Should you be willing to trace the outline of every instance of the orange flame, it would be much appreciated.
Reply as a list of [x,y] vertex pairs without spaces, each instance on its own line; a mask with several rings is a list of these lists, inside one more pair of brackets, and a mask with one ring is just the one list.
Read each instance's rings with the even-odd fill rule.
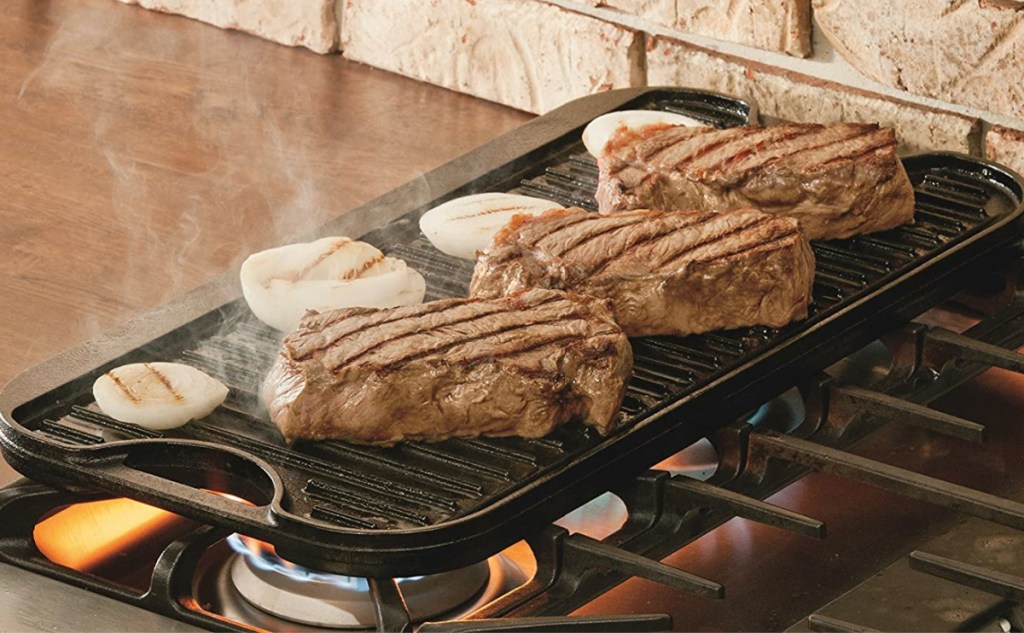
[[127,558],[133,553],[164,536],[172,539],[183,534],[196,525],[193,521],[170,512],[129,499],[120,498],[100,501],[79,503],[68,507],[43,520],[34,527],[33,536],[37,548],[50,561],[78,571],[93,572],[114,560]]

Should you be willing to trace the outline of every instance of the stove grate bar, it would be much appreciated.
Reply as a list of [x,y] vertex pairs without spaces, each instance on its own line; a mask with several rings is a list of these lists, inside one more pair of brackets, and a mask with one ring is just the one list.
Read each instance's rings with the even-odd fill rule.
[[672,478],[668,485],[683,493],[697,504],[713,509],[727,512],[736,516],[814,538],[823,539],[826,535],[826,525],[821,521],[703,481],[678,476]]
[[980,444],[984,441],[985,427],[977,423],[886,394],[856,386],[831,384],[828,388],[828,425],[841,436],[845,431],[845,425],[858,414],[869,414],[895,422],[913,425],[920,428]]
[[391,633],[401,633],[412,630],[412,620],[396,579],[371,579],[368,582],[373,599],[376,630]]
[[1024,504],[1009,500],[862,457],[810,441],[768,430],[759,430],[750,434],[748,442],[748,464],[764,465],[766,458],[775,458],[907,496],[936,504],[1016,529],[1024,530]]
[[626,616],[574,616],[483,619],[424,623],[417,628],[417,633],[590,633],[655,633],[672,630],[673,622],[668,614],[646,614]]
[[703,597],[719,599],[724,598],[725,590],[721,584],[647,558],[643,556],[591,538],[577,532],[565,539],[565,556],[573,558],[576,565],[582,569],[597,567],[642,578]]
[[866,626],[860,625],[843,620],[815,613],[809,616],[807,620],[809,628],[813,631],[824,633],[877,633],[877,630]]
[[923,345],[923,355],[932,365],[938,367],[953,359],[970,362],[978,362],[1024,374],[1024,354],[994,345],[938,327],[931,327],[925,334]]
[[1024,577],[1017,576],[918,550],[911,553],[909,559],[911,568],[950,581],[1011,600],[1019,603],[1024,602]]

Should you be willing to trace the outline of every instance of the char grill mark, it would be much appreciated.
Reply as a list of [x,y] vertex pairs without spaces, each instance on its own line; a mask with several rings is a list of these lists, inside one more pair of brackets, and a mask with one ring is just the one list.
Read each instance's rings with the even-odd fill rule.
[[[688,259],[697,262],[703,262],[710,261],[717,258],[703,259],[693,254],[708,250],[708,255],[713,255],[716,247],[729,244],[730,237],[738,240],[751,239],[755,240],[752,244],[748,241],[739,243],[735,252],[742,252],[756,247],[761,242],[757,242],[756,229],[771,223],[773,219],[769,216],[762,215],[740,225],[685,246],[664,259],[656,265],[656,270],[664,270],[669,269]],[[755,233],[744,237],[743,233]]]
[[530,245],[535,246],[540,241],[548,238],[552,238],[562,231],[582,222],[585,222],[591,218],[587,215],[578,216],[566,215],[556,222],[557,226],[552,226],[550,232],[546,234],[540,234],[536,237],[536,241]]
[[316,256],[313,261],[300,270],[291,273],[282,279],[295,282],[303,279],[325,260],[342,248],[352,243],[350,239],[344,238],[336,241],[325,251]]
[[595,275],[599,274],[612,264],[630,253],[634,249],[652,244],[664,238],[671,238],[677,231],[686,229],[690,230],[698,228],[716,219],[716,214],[706,214],[695,218],[686,224],[664,226],[659,230],[636,241],[624,243],[619,251],[613,254],[609,254],[606,258],[595,262],[588,274]]
[[[693,146],[695,151],[700,151],[703,144],[704,137],[723,133],[713,128],[695,128],[679,127],[663,131],[653,137],[646,139],[638,146],[637,157],[645,161],[655,160],[661,155],[671,150],[685,150]],[[729,137],[729,131],[725,131],[725,136]],[[715,143],[719,144],[726,141],[724,140]]]
[[699,260],[700,263],[705,264],[721,261],[728,261],[749,254],[767,253],[785,248],[791,245],[793,238],[799,235],[799,231],[793,231],[765,241],[742,248],[738,248],[732,252],[722,254],[706,259]]
[[725,252],[717,253],[709,253],[707,257],[696,258],[692,261],[696,263],[706,264],[730,259],[747,253],[764,252],[778,249],[786,245],[792,237],[798,235],[798,230],[794,230],[777,236],[773,235],[766,238],[753,238],[753,240],[747,243],[739,245]]
[[[452,361],[463,361],[457,354],[464,347],[471,344],[475,347],[488,342],[512,348],[496,355],[501,356],[519,351],[536,341],[538,336],[542,336],[559,325],[566,325],[576,321],[585,323],[584,312],[574,311],[569,313],[523,324],[504,325],[496,329],[463,339],[447,341],[432,348],[418,351],[381,364],[380,369],[384,371],[393,371],[411,362],[425,359],[442,354],[452,357]],[[514,339],[510,341],[503,340],[503,335],[513,335]],[[493,356],[495,352],[489,351],[482,356]],[[344,367],[332,368],[335,373]]]
[[[156,368],[149,363],[143,363],[144,367],[155,376],[160,383],[172,396],[175,400],[180,401],[184,400],[184,397],[176,390],[174,388],[169,378]],[[134,401],[137,399],[133,398],[131,399]]]
[[[752,172],[771,163],[790,159],[800,154],[821,149],[848,141],[866,133],[862,126],[849,126],[844,128],[826,127],[818,129],[812,133],[799,138],[803,143],[799,146],[792,142],[784,143],[777,147],[766,152],[750,152],[742,156],[738,162],[729,164],[731,174],[737,179],[742,179]],[[809,146],[805,143],[814,143]]]
[[529,338],[529,342],[523,345],[515,346],[521,339],[505,346],[460,359],[460,361],[470,365],[483,361],[487,361],[500,358],[507,358],[539,352],[546,348],[564,345],[585,340],[587,336],[580,334],[566,334],[558,332],[554,333],[543,331]]
[[865,140],[865,145],[857,152],[852,147],[850,152],[837,154],[837,155],[819,164],[820,168],[841,161],[853,161],[868,154],[890,146],[895,146],[896,142],[893,134],[888,130],[880,130],[879,133],[872,135],[869,140]]
[[[575,215],[564,214],[555,219],[551,220],[550,229],[548,233],[538,233],[534,235],[530,246],[536,246],[538,242],[547,239],[553,239],[563,231],[576,225],[590,220],[590,215],[595,215],[597,214]],[[493,257],[493,261],[502,261],[507,258],[507,254],[504,256],[499,256]]]
[[360,266],[344,271],[338,278],[342,280],[351,280],[360,278],[372,267],[384,261],[385,257],[382,253],[363,262]]
[[134,403],[140,402],[140,398],[129,388],[113,370],[107,372],[107,374],[122,393],[124,393],[127,398]]
[[[719,131],[715,130],[702,134],[692,134],[651,154],[637,157],[646,162],[657,162],[662,164],[679,165],[684,164],[737,139],[743,136],[742,127]],[[611,170],[612,174],[633,166],[624,161]],[[707,142],[706,137],[712,135],[717,136],[714,140]],[[673,151],[678,152],[678,156],[671,155]],[[647,173],[646,177],[650,177],[653,173]]]
[[710,172],[717,169],[721,164],[737,154],[749,151],[753,147],[769,142],[773,142],[797,136],[802,136],[809,132],[813,126],[772,126],[753,131],[749,130],[738,130],[746,133],[738,134],[734,140],[720,145],[711,151],[704,152],[694,159],[675,163],[676,169],[680,171],[698,171]]
[[600,217],[591,218],[591,223],[597,230],[588,234],[584,232],[574,237],[566,247],[555,256],[560,257],[564,257],[572,251],[593,241],[644,222],[646,218],[641,215],[640,217],[624,218],[622,222],[609,222],[606,218]]
[[[571,317],[580,316],[570,302],[558,297],[549,297],[532,306],[528,306],[515,313],[512,323],[461,338],[451,338],[440,335],[444,328],[455,326],[466,326],[475,322],[481,322],[481,327],[486,329],[488,317],[509,311],[498,306],[490,306],[481,314],[455,320],[449,323],[431,324],[411,320],[402,323],[406,331],[375,342],[370,346],[342,352],[334,359],[325,359],[325,365],[331,372],[337,372],[357,362],[380,364],[383,368],[394,369],[408,362],[436,354],[468,342],[482,342],[493,336],[514,330],[520,330],[541,324],[552,325]],[[408,345],[407,340],[418,335],[439,338],[441,342],[425,350],[421,345]],[[387,359],[389,348],[398,351],[396,358]],[[546,315],[557,304],[568,304],[555,310],[553,316]],[[418,351],[406,353],[408,347]],[[451,333],[456,337],[461,334]],[[377,363],[373,362],[376,355]]]
[[[348,364],[388,343],[405,339],[421,332],[422,323],[412,318],[400,319],[403,330],[387,339],[376,340],[370,335],[372,331],[386,325],[397,322],[394,320],[384,321],[362,329],[356,330],[332,342],[333,343],[320,349],[326,349],[340,343],[343,339],[359,336],[366,340],[367,344],[352,351],[352,355],[341,364]],[[451,307],[422,315],[437,317],[443,314],[452,315],[460,313],[454,318],[435,325],[439,327],[467,324],[499,313],[504,310],[496,307],[482,310],[476,310],[460,309],[468,306],[451,306]]]
[[[311,336],[290,337],[286,340],[295,360],[306,360],[317,352],[332,347],[347,337],[401,320],[440,313],[458,306],[449,301],[441,301],[428,304],[422,304],[391,312],[383,312],[379,310],[361,308],[336,310],[326,314],[327,318],[323,321],[305,322],[300,325],[299,333],[312,332]],[[366,318],[359,319],[360,315]]]
[[[794,126],[786,132],[776,137],[768,139],[739,148],[733,155],[722,158],[719,163],[703,168],[706,171],[720,170],[725,171],[732,171],[736,165],[745,159],[752,158],[756,161],[760,158],[762,164],[766,163],[775,158],[786,156],[802,150],[798,148],[794,149],[794,145],[813,142],[809,139],[818,136],[821,130],[806,126]],[[771,150],[765,146],[770,142],[774,146]],[[777,152],[777,156],[771,155]]]

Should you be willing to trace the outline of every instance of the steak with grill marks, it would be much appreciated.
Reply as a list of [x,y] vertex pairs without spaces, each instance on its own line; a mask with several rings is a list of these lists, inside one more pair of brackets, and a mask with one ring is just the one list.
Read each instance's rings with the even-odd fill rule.
[[814,275],[814,256],[795,220],[748,209],[720,213],[700,212],[665,212],[638,210],[607,216],[571,209],[552,211],[538,217],[518,216],[495,236],[488,251],[478,259],[470,289],[472,296],[489,298],[531,287],[564,289],[610,300],[616,321],[631,336],[696,333],[756,325],[776,327],[807,316]]
[[622,130],[610,141],[599,161],[598,205],[603,214],[635,209],[687,209],[718,211],[749,207],[795,218],[809,239],[840,238],[892,228],[913,221],[914,197],[912,186],[896,152],[895,131],[872,124],[838,123],[829,125],[807,124],[738,127],[727,129],[651,126],[634,131]]
[[403,440],[437,440],[478,435],[540,437],[571,419],[580,419],[605,434],[617,424],[626,382],[632,370],[632,353],[627,339],[603,300],[545,289],[534,289],[496,300],[454,299],[389,309],[354,308],[307,314],[297,331],[286,337],[278,359],[265,382],[261,393],[271,415],[286,439],[341,439],[359,443],[388,444]]

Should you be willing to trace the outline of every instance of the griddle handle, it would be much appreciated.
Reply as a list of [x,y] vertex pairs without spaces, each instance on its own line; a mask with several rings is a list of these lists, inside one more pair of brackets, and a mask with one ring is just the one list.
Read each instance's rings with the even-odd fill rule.
[[767,456],[802,465],[815,470],[836,475],[913,498],[929,502],[1017,529],[1024,529],[1024,504],[1000,498],[996,496],[896,467],[806,440],[768,430],[751,433],[749,440],[749,454],[752,458],[758,451]]
[[[223,525],[223,516],[234,520],[233,528],[253,527],[266,528],[269,522],[269,510],[267,505],[255,505],[251,500],[211,490],[195,487],[138,469],[123,463],[111,463],[107,462],[99,475],[113,480],[118,489],[125,489],[125,481],[131,482],[130,489],[138,494],[133,498],[145,503],[152,503],[172,512],[200,520],[214,521]],[[147,494],[148,489],[154,491],[153,495]],[[196,509],[202,510],[197,514]]]

